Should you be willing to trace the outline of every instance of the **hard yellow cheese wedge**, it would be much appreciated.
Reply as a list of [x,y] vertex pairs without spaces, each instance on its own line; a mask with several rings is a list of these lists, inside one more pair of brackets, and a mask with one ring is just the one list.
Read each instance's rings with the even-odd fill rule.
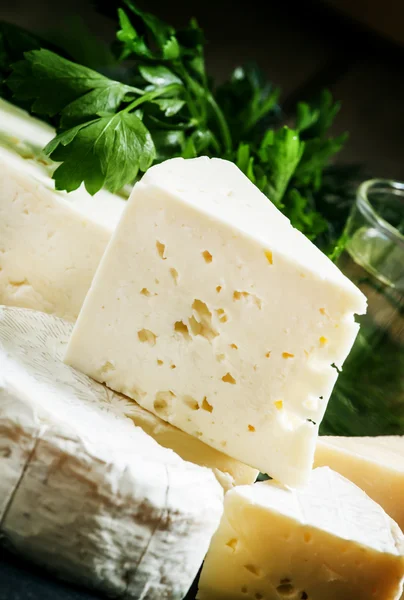
[[298,490],[289,490],[272,481],[236,488],[225,495],[225,511],[219,528],[212,540],[200,578],[198,600],[394,600],[400,598],[404,580],[404,537],[398,526],[380,507],[355,485],[330,469],[325,467],[315,469],[307,486]]

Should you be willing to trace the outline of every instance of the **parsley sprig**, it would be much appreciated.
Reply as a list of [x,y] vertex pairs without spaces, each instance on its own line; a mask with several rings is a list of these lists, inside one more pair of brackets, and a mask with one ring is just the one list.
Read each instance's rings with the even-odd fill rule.
[[225,84],[216,87],[206,70],[204,56],[204,35],[194,18],[185,29],[177,30],[153,15],[141,10],[130,0],[125,0],[126,8],[119,8],[117,39],[113,45],[117,63],[107,73],[114,72],[114,78],[70,60],[66,52],[58,50],[35,36],[6,24],[0,24],[0,71],[3,79],[2,96],[12,91],[13,101],[55,124],[58,133],[45,149],[45,153],[60,164],[53,175],[57,189],[72,191],[83,183],[92,195],[103,187],[115,192],[135,180],[154,163],[176,156],[188,158],[204,155],[221,157],[233,161],[290,220],[295,226],[327,252],[334,250],[341,231],[328,217],[329,209],[324,192],[329,184],[329,161],[343,146],[346,136],[330,137],[329,130],[339,109],[328,91],[324,91],[315,103],[298,103],[293,127],[285,126],[279,102],[280,90],[266,81],[255,66],[238,67]]

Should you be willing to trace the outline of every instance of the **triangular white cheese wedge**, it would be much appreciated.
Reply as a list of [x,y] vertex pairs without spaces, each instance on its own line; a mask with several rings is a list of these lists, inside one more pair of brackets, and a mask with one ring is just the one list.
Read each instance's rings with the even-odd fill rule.
[[338,372],[359,330],[353,314],[365,312],[366,298],[305,236],[292,227],[288,220],[231,161],[203,157],[189,160],[173,159],[151,168],[133,190],[130,200],[98,269],[69,345],[66,362],[136,400],[145,408],[207,444],[290,485],[301,485],[310,474],[318,429]]
[[54,137],[55,131],[46,124],[32,117],[22,110],[0,99],[0,304],[36,309],[74,320],[78,314],[101,257],[125,206],[124,199],[103,190],[92,196],[82,187],[68,194],[54,189],[54,182],[51,175],[57,166],[42,152],[42,148]]

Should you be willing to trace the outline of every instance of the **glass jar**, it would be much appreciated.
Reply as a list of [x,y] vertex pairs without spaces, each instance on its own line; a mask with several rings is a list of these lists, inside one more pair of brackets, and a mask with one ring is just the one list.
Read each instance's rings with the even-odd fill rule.
[[368,310],[366,315],[356,317],[361,327],[352,350],[343,367],[332,395],[321,429],[322,435],[341,435],[364,436],[404,434],[404,184],[388,180],[375,179],[364,182],[358,189],[357,197],[346,226],[344,234],[346,245],[337,265],[361,290],[368,298]]

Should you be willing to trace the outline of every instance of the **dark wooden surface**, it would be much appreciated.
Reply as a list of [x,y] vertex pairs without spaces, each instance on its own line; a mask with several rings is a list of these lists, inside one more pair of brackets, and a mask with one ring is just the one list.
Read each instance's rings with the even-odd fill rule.
[[[285,107],[291,114],[296,100],[308,99],[324,86],[330,87],[336,98],[342,101],[342,109],[334,128],[336,134],[346,130],[350,131],[350,139],[339,161],[362,163],[372,176],[404,179],[404,50],[400,43],[396,45],[326,8],[323,2],[293,2],[286,0],[279,2],[217,1],[214,10],[212,2],[196,0],[192,3],[182,0],[161,1],[145,0],[138,3],[176,24],[184,24],[189,16],[195,15],[205,30],[208,41],[207,60],[210,72],[220,81],[224,80],[233,68],[242,62],[255,61],[263,68],[270,79],[282,87]],[[67,0],[61,5],[52,0],[20,0],[4,1],[0,2],[0,18],[31,28],[39,32],[57,30],[61,27],[69,29],[69,14],[83,17],[90,28],[104,39],[113,38],[115,26],[109,19],[96,13],[92,4],[84,0]],[[100,596],[56,581],[40,569],[3,553],[0,557],[0,600],[95,600]],[[114,14],[114,2],[110,1],[106,10]]]
[[60,581],[49,575],[41,568],[37,566],[26,562],[18,557],[1,550],[0,551],[0,600],[101,600],[102,596],[96,593]]

